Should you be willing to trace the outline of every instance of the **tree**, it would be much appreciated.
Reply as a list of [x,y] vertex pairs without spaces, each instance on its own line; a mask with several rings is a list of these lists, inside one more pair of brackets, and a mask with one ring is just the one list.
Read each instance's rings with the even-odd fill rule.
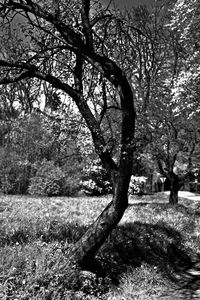
[[[199,143],[199,126],[198,122],[199,114],[199,74],[196,59],[191,60],[198,54],[195,52],[190,52],[191,47],[189,43],[183,42],[183,35],[180,31],[186,29],[183,27],[171,26],[171,15],[169,14],[168,3],[172,9],[170,1],[158,2],[153,9],[149,10],[145,7],[141,6],[128,13],[125,17],[126,23],[126,35],[129,41],[130,46],[134,48],[135,52],[134,61],[131,55],[127,55],[130,67],[128,73],[136,92],[137,102],[136,100],[138,116],[136,126],[136,139],[137,151],[149,153],[156,163],[160,173],[167,178],[170,183],[170,193],[169,202],[173,204],[178,203],[178,191],[189,177],[191,172],[195,168],[194,163]],[[190,5],[189,1],[183,1],[188,5],[188,12],[190,12]],[[178,15],[183,17],[184,21],[185,16],[183,13]],[[179,9],[183,9],[180,4]]]
[[[75,1],[41,1],[40,5],[31,0],[15,1],[5,1],[0,4],[1,18],[1,26],[6,33],[4,37],[4,54],[0,60],[1,72],[0,84],[7,84],[29,78],[35,78],[49,83],[56,89],[60,89],[71,97],[76,104],[91,133],[95,148],[103,164],[108,171],[113,185],[113,196],[112,201],[88,229],[78,242],[70,250],[69,259],[84,266],[94,256],[112,230],[118,223],[122,217],[128,205],[128,190],[132,169],[132,162],[134,146],[135,117],[134,100],[134,94],[126,76],[123,71],[114,60],[105,55],[103,43],[98,43],[102,36],[95,35],[100,21],[111,16],[103,10],[98,10],[95,15],[94,3],[92,3],[93,8],[91,13],[89,0]],[[109,152],[98,121],[90,107],[86,97],[85,70],[90,71],[93,68],[115,87],[119,94],[121,118],[121,140],[119,162],[116,164]],[[11,29],[11,21],[17,14],[21,19],[21,34]],[[93,66],[90,70],[87,66]]]
[[[65,175],[62,184],[63,188],[59,192],[64,195],[74,193],[80,188],[81,172],[84,166],[90,158],[94,151],[91,147],[91,143],[88,145],[87,135],[79,114],[69,107],[66,107],[65,112],[61,109],[55,111],[50,114],[52,108],[48,108],[43,111],[36,109],[31,113],[24,113],[20,107],[14,117],[4,110],[4,115],[6,114],[7,118],[0,121],[1,123],[1,144],[0,167],[0,174],[1,190],[5,193],[26,193],[30,184],[30,180],[35,174],[40,165],[40,170],[43,174],[42,178],[44,178],[45,168],[45,163],[51,167],[51,170],[56,172],[56,168],[61,168]],[[88,151],[89,146],[90,152],[87,154],[83,151]],[[37,190],[32,188],[32,194]],[[15,103],[19,105],[16,98]],[[36,192],[39,194],[40,189]],[[52,169],[55,165],[55,170]]]
[[185,182],[190,180],[192,172],[195,168],[195,162],[200,141],[199,132],[198,115],[190,116],[190,111],[186,106],[183,113],[176,103],[174,109],[172,107],[163,109],[161,114],[160,109],[155,113],[152,134],[152,140],[147,149],[152,155],[158,166],[158,170],[164,177],[168,179],[170,190],[169,204],[178,204],[178,192]]
[[[199,36],[199,11],[200,7],[198,1],[178,0],[171,9],[171,16],[166,27],[170,29],[171,35],[175,37],[175,41],[172,54],[174,58],[174,74],[171,86],[171,91],[170,104],[168,110],[169,113],[163,124],[166,128],[167,135],[165,135],[165,159],[162,155],[163,151],[159,152],[162,159],[158,159],[159,167],[163,175],[170,179],[171,185],[170,203],[178,203],[178,191],[185,181],[191,177],[191,173],[196,167],[196,160],[198,156],[199,141],[199,116],[200,108],[198,99],[200,94],[199,85],[200,74],[199,63],[200,48],[198,44]],[[163,161],[165,161],[164,165],[167,166],[168,173],[163,172]],[[162,143],[162,137],[161,139],[158,144]]]

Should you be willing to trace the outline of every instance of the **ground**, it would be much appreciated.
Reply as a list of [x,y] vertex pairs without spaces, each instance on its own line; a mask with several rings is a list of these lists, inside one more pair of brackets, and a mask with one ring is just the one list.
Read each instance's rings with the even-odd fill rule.
[[152,195],[130,197],[129,206],[123,218],[118,226],[113,232],[100,250],[91,266],[90,270],[67,269],[67,258],[64,252],[64,242],[68,243],[69,247],[81,236],[92,221],[107,204],[110,200],[111,196],[101,197],[55,197],[50,198],[23,196],[0,196],[0,299],[64,299],[68,300],[85,299],[126,300],[137,299],[141,300],[160,299],[200,299],[200,200],[198,195],[181,192],[179,204],[175,206],[168,205],[168,193],[159,193]]

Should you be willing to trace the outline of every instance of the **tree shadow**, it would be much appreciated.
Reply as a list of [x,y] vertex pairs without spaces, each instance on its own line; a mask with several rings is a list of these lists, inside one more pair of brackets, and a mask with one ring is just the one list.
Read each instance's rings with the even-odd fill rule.
[[33,226],[27,227],[23,226],[16,228],[12,232],[7,232],[5,226],[0,229],[0,246],[11,245],[15,245],[16,243],[21,244],[26,244],[34,241],[39,239],[46,243],[57,242],[61,242],[74,243],[84,234],[87,229],[87,226],[78,224],[77,222],[66,222],[60,219],[52,219],[49,223],[47,227],[43,226],[36,228]]
[[179,290],[181,290],[181,293],[184,297],[184,299],[200,299],[200,255],[197,260],[193,262],[192,268],[188,269],[185,270],[181,275],[181,284]]
[[[185,299],[189,299],[195,295],[196,291],[200,285],[200,257],[196,256],[195,259],[184,245],[181,233],[175,230],[162,221],[156,224],[143,223],[138,221],[137,222],[120,225],[114,230],[100,250],[95,261],[90,264],[90,270],[101,277],[109,277],[115,285],[119,284],[121,275],[130,267],[138,267],[145,263],[157,268],[159,272],[163,273],[163,276],[167,276],[171,280],[178,283]],[[76,242],[84,233],[88,227],[77,223],[73,223],[65,222],[60,219],[54,219],[49,225],[48,231],[37,231],[37,235],[33,238],[39,238],[48,243],[56,241],[60,242],[67,241],[71,244]],[[17,231],[13,235],[4,240],[4,244],[27,243],[31,241],[32,236],[27,236],[27,232]],[[190,273],[193,268],[196,272]]]
[[104,245],[101,250],[99,259],[101,260],[102,268],[106,275],[108,274],[112,279],[114,284],[118,284],[122,273],[126,272],[127,268],[131,266],[134,267],[138,267],[145,263],[157,268],[161,272],[171,280],[175,282],[180,282],[180,277],[178,280],[175,274],[181,274],[192,268],[194,265],[193,257],[188,253],[188,249],[184,247],[181,234],[163,222],[158,224],[151,224],[139,222],[135,222],[118,226],[113,232],[106,243]]

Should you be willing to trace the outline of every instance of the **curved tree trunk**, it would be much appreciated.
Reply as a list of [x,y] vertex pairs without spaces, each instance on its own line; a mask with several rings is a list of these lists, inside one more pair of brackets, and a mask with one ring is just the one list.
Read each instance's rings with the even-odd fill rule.
[[[91,133],[96,151],[100,158],[103,164],[107,169],[113,184],[113,197],[112,201],[104,210],[75,245],[69,251],[69,261],[73,261],[81,265],[85,265],[93,257],[123,216],[124,212],[128,205],[128,190],[130,179],[132,172],[132,164],[134,147],[134,140],[135,122],[136,114],[134,106],[134,95],[132,89],[124,72],[116,63],[102,52],[102,55],[95,51],[95,47],[93,39],[93,31],[89,14],[90,6],[90,0],[82,0],[82,7],[81,12],[82,20],[81,24],[83,29],[81,33],[66,22],[62,20],[35,2],[36,1],[7,1],[7,9],[25,12],[25,15],[32,14],[37,18],[47,21],[58,32],[60,49],[68,50],[72,52],[76,60],[73,72],[74,76],[74,81],[73,85],[68,85],[68,77],[62,76],[56,77],[53,73],[49,72],[44,68],[42,71],[34,65],[31,65],[29,60],[25,63],[16,61],[15,63],[4,60],[0,61],[1,66],[8,68],[16,68],[20,70],[20,75],[10,78],[4,77],[0,82],[1,84],[5,84],[19,81],[25,78],[37,78],[45,81],[51,84],[55,89],[60,89],[68,94],[76,104]],[[120,102],[121,121],[120,125],[121,129],[120,153],[120,159],[117,165],[109,153],[106,141],[102,132],[99,120],[93,113],[88,102],[89,100],[84,98],[83,71],[84,63],[88,62],[94,68],[106,79],[110,82],[119,94]],[[43,26],[39,29],[43,30]]]
[[103,164],[107,169],[110,175],[111,180],[113,184],[113,198],[111,202],[91,225],[86,232],[74,246],[70,250],[68,254],[69,260],[74,262],[82,266],[88,265],[99,249],[103,244],[112,231],[120,221],[128,205],[128,191],[130,179],[132,172],[134,145],[135,120],[136,114],[134,106],[134,94],[128,81],[122,70],[110,59],[94,53],[91,54],[87,53],[86,57],[94,67],[98,69],[115,87],[119,93],[121,108],[121,115],[122,119],[121,128],[121,141],[120,160],[118,166],[115,164],[107,150],[106,144],[103,137],[99,123],[94,118],[90,110],[83,97],[82,74],[83,67],[81,54],[77,54],[76,65],[74,72],[76,88],[80,91],[81,98],[75,97],[74,99],[91,132],[96,152],[99,156]]
[[[121,103],[122,120],[121,129],[121,146],[119,166],[115,165],[110,155],[106,150],[105,143],[100,129],[90,113],[84,101],[80,103],[78,98],[76,102],[87,123],[92,135],[96,151],[101,159],[102,162],[109,172],[111,180],[113,184],[113,198],[111,202],[91,225],[86,232],[72,248],[68,254],[70,260],[82,266],[88,265],[99,249],[103,244],[112,231],[120,221],[128,205],[128,191],[130,179],[132,173],[132,169],[134,146],[135,116],[135,112],[133,98],[133,93],[127,79],[119,68],[109,59],[103,59],[97,56],[97,60],[99,60],[103,68],[105,67],[107,62],[109,62],[110,72],[112,74],[112,79],[119,92]],[[81,79],[81,61],[77,55],[77,62],[75,75],[76,77],[77,88],[82,92]],[[106,67],[107,73],[108,75],[108,67]]]
[[[129,112],[124,115],[123,123],[122,142],[121,154],[119,166],[117,169],[112,169],[110,175],[113,182],[113,197],[111,202],[103,211],[94,222],[90,226],[86,232],[80,239],[72,248],[68,254],[70,261],[74,262],[79,265],[83,266],[87,266],[95,255],[99,249],[103,244],[112,231],[120,221],[128,205],[128,191],[130,179],[132,172],[132,167],[133,153],[134,149],[132,141],[134,133],[134,124],[135,120],[133,112]],[[98,155],[101,157],[102,161],[107,160],[104,152]],[[129,130],[127,126],[129,122]],[[130,128],[132,129],[130,134]],[[107,161],[107,162],[109,166],[109,161]]]
[[[113,229],[114,229],[121,219],[128,205],[128,200],[126,196],[125,198],[121,195],[113,196],[113,200],[104,210],[99,216],[94,223],[92,223],[86,232],[73,247],[69,253],[69,259],[79,265],[83,267],[89,266],[92,260],[99,249],[103,244]],[[124,204],[117,205],[117,202]]]

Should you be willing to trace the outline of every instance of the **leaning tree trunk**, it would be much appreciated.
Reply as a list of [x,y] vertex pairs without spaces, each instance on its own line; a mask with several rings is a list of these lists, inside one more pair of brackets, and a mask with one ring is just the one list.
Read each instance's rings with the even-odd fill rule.
[[116,190],[112,200],[109,204],[104,210],[98,217],[95,222],[91,224],[87,231],[73,247],[69,253],[69,259],[82,267],[86,267],[90,265],[92,260],[99,249],[103,244],[113,229],[114,229],[121,219],[128,205],[128,201],[127,192],[124,190],[127,189],[122,186],[127,184],[120,180],[121,182],[117,184]]
[[[89,110],[85,101],[76,100],[77,105],[91,132],[96,150],[102,162],[109,172],[113,185],[113,197],[111,202],[103,211],[99,216],[90,226],[86,232],[69,251],[68,256],[70,261],[82,266],[87,266],[95,255],[106,239],[119,222],[121,219],[128,205],[128,191],[130,179],[132,172],[132,166],[134,147],[135,116],[135,112],[133,98],[133,92],[126,77],[121,70],[111,60],[103,58],[97,55],[95,58],[102,66],[102,67],[106,72],[105,76],[111,81],[118,90],[121,102],[121,112],[122,116],[121,131],[121,144],[120,159],[118,167],[114,164],[110,155],[106,149],[106,144],[97,123]],[[77,55],[77,63],[75,71],[75,80],[77,88],[82,92],[81,77],[81,63],[79,58]]]
[[[120,94],[123,95],[122,112],[123,112],[121,148],[119,167],[111,171],[111,176],[113,184],[113,197],[111,202],[103,211],[95,221],[90,226],[86,232],[72,248],[69,253],[69,259],[77,264],[83,266],[87,266],[95,255],[106,239],[119,222],[121,219],[128,205],[128,191],[130,179],[132,172],[133,151],[134,151],[133,141],[135,124],[135,113],[133,105],[132,92],[126,80],[121,87]],[[106,159],[109,165],[109,157],[107,158],[106,152],[98,152],[103,163]],[[94,143],[96,145],[96,149],[98,147],[98,143]],[[131,100],[132,104],[129,106]]]
[[[63,40],[63,49],[71,51],[76,57],[76,63],[74,69],[74,82],[72,86],[68,84],[65,76],[56,77],[45,70],[41,71],[35,66],[30,65],[29,59],[27,64],[17,62],[15,64],[2,60],[0,62],[3,67],[18,69],[20,74],[14,79],[3,78],[0,82],[3,83],[16,82],[25,78],[36,78],[49,82],[55,89],[60,89],[68,94],[76,104],[91,133],[96,151],[103,163],[109,171],[114,184],[113,200],[104,210],[75,245],[69,251],[69,260],[82,265],[86,264],[93,257],[123,216],[124,212],[128,205],[128,188],[132,171],[132,166],[134,143],[135,117],[134,100],[132,89],[124,72],[114,61],[105,56],[104,51],[101,56],[96,50],[93,39],[93,31],[91,21],[89,14],[90,8],[90,0],[82,0],[82,7],[81,11],[82,21],[80,28],[81,32],[70,26],[56,15],[49,12],[33,1],[27,1],[25,5],[23,1],[7,1],[6,10],[19,10],[28,14],[32,14],[37,18],[45,20],[53,26],[59,34],[59,43]],[[99,120],[93,113],[88,104],[90,97],[84,98],[83,82],[84,78],[83,73],[84,64],[86,62],[93,66],[96,70],[114,86],[120,97],[121,127],[120,159],[119,164],[115,164],[107,148],[107,144],[103,136]],[[62,42],[60,49],[62,51]]]

